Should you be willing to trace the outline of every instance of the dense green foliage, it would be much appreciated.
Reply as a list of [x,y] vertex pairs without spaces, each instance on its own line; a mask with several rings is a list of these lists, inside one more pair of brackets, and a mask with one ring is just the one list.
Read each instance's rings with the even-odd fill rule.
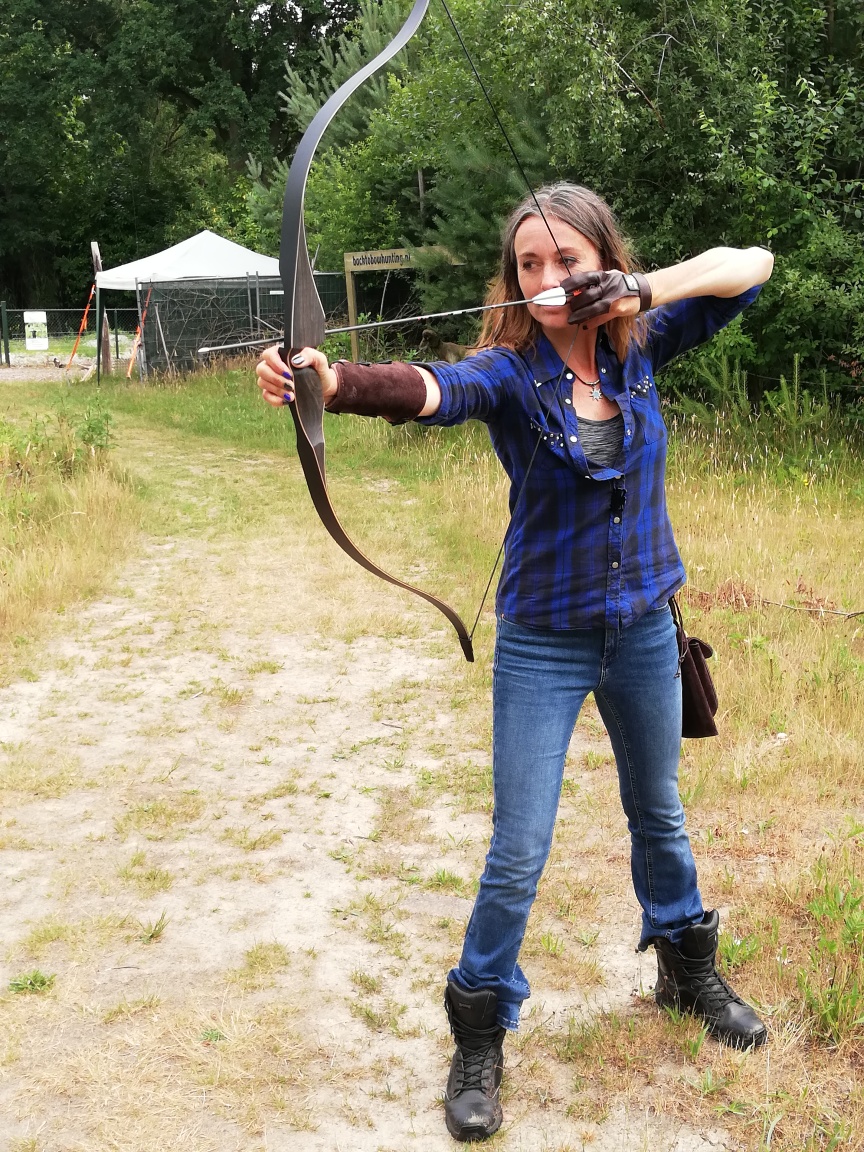
[[[559,177],[585,183],[609,198],[645,267],[665,265],[717,244],[767,244],[778,255],[774,276],[756,306],[706,355],[736,359],[748,370],[751,400],[775,389],[797,353],[804,386],[824,387],[853,400],[864,358],[864,11],[859,0],[724,0],[600,3],[596,0],[452,0],[455,21],[532,186]],[[230,0],[136,0],[121,6],[106,0],[0,0],[0,294],[14,304],[78,303],[87,293],[90,239],[99,239],[107,264],[120,263],[209,227],[265,250],[277,249],[285,168],[298,137],[327,95],[390,39],[407,12],[408,0],[304,0],[303,4]],[[499,222],[526,186],[442,6],[436,1],[409,48],[356,94],[332,125],[311,173],[307,198],[309,240],[322,268],[339,268],[344,250],[437,243],[464,258],[465,266],[430,269],[416,283],[429,310],[477,303],[496,262]],[[469,339],[471,329],[455,325],[443,335]]]
[[306,0],[299,6],[279,0],[126,0],[0,0],[0,294],[12,306],[76,305],[85,299],[91,278],[90,240],[98,240],[107,267],[146,255],[206,227],[246,242],[257,239],[245,205],[250,183],[246,170],[247,155],[287,155],[296,143],[297,130],[280,114],[277,92],[282,85],[286,59],[302,70],[316,60],[323,30],[337,28],[357,9],[351,0]]
[[[559,177],[585,183],[610,199],[646,267],[666,265],[717,244],[770,246],[778,257],[774,278],[745,322],[724,345],[750,368],[752,393],[772,388],[798,352],[806,379],[826,366],[831,381],[858,368],[864,339],[863,165],[864,161],[864,10],[856,0],[815,4],[801,0],[707,0],[695,7],[684,0],[626,0],[614,7],[591,0],[529,0],[515,7],[506,0],[457,0],[452,4],[458,26],[532,184]],[[410,71],[392,69],[386,87],[355,107],[314,168],[308,195],[309,242],[320,247],[319,264],[337,268],[341,250],[402,243],[440,243],[467,259],[467,268],[429,277],[423,291],[428,308],[476,302],[495,263],[499,221],[526,188],[446,17],[435,3],[413,49]],[[295,81],[286,111],[298,128],[308,120],[311,92],[319,99],[334,87],[345,68],[346,44],[322,54],[315,78]],[[363,4],[355,39],[362,41],[372,21],[405,13],[403,3]],[[268,191],[259,180],[256,192],[259,216],[266,214]],[[280,189],[277,178],[270,196],[271,218]]]

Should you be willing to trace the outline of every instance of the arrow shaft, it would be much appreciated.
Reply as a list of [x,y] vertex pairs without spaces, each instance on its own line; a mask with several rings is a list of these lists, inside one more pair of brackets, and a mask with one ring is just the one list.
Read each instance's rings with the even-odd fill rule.
[[[532,303],[544,306],[558,307],[564,304],[568,297],[560,290],[552,289],[528,300],[518,300],[426,314],[327,329],[325,335],[342,334],[394,325],[414,323],[427,320],[456,316],[512,307]],[[260,338],[227,345],[202,347],[197,350],[199,354],[233,350],[264,345],[270,342],[268,338]]]

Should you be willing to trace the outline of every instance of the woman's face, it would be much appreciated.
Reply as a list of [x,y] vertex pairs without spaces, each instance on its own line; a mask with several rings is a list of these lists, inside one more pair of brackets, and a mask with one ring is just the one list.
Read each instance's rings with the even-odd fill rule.
[[[603,270],[598,250],[591,241],[570,225],[552,216],[547,216],[546,220],[532,216],[525,219],[517,230],[514,240],[514,247],[519,285],[526,300],[547,289],[559,286],[566,277],[576,272]],[[540,323],[544,330],[566,330],[570,310],[567,304],[553,308],[529,303],[528,312]]]

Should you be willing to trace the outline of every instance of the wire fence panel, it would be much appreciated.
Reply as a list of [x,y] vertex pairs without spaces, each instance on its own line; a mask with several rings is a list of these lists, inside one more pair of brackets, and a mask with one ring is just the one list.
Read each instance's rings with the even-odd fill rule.
[[[280,278],[250,277],[244,279],[187,280],[138,285],[139,307],[144,319],[143,332],[144,370],[157,372],[190,370],[201,362],[200,348],[237,344],[247,340],[280,340],[283,332],[284,294]],[[343,317],[348,309],[344,274],[316,273],[316,282],[327,317]]]
[[[10,361],[17,363],[53,363],[65,367],[79,333],[85,309],[51,308],[5,309]],[[112,351],[118,357],[129,353],[138,320],[137,310],[133,308],[106,308],[111,338]],[[80,362],[96,361],[96,321],[95,306],[91,304],[76,356]]]

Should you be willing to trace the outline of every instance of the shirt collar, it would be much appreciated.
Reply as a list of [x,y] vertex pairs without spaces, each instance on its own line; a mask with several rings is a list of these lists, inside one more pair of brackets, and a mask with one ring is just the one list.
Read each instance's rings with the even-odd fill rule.
[[[526,353],[526,358],[533,374],[535,383],[544,384],[550,381],[557,383],[562,376],[564,365],[560,357],[545,335],[541,333],[535,347]],[[597,364],[603,390],[611,397],[617,397],[623,389],[620,365],[608,339],[604,327],[598,332],[597,351]]]

